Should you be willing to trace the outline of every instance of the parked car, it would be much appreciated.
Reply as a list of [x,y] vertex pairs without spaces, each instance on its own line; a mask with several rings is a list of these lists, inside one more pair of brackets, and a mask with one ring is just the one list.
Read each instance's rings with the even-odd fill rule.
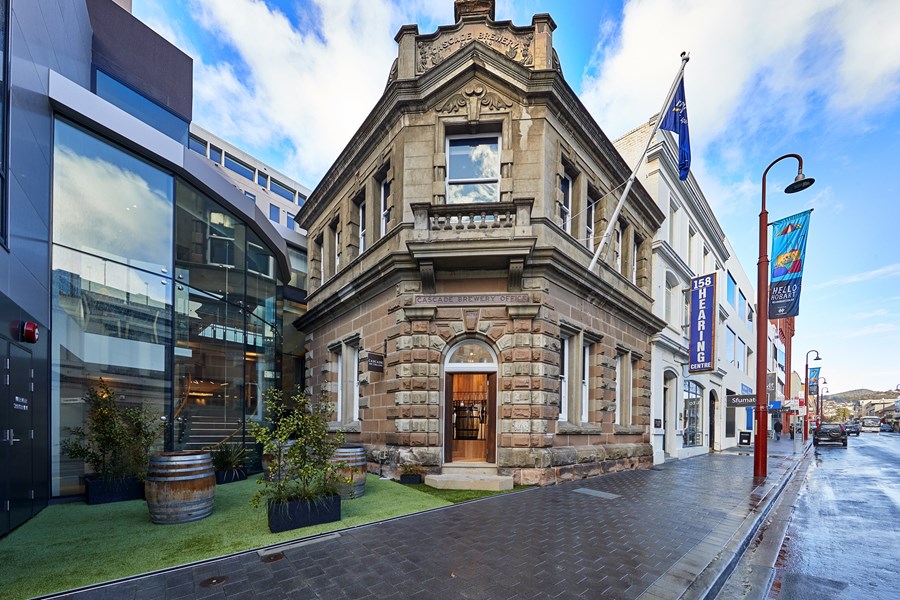
[[817,446],[821,443],[839,443],[846,448],[848,444],[848,437],[843,425],[835,423],[822,423],[815,431],[813,435],[813,445]]
[[858,436],[860,435],[861,429],[860,425],[857,423],[849,423],[844,425],[844,428],[848,436],[852,434]]
[[891,425],[887,423],[883,423],[880,428],[880,432],[892,432],[893,430]]

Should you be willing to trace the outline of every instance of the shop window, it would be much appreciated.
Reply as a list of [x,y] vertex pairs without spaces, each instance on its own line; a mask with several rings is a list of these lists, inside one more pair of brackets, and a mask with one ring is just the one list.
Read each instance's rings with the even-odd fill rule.
[[387,178],[386,171],[376,182],[379,192],[379,203],[380,229],[379,233],[380,237],[384,237],[387,233],[390,220],[390,207],[391,185]]
[[632,375],[634,364],[631,353],[626,351],[620,351],[615,358],[616,414],[616,425],[632,425],[633,403],[633,388]]
[[365,194],[363,193],[356,198],[356,204],[358,223],[358,252],[360,256],[367,248],[366,240],[367,232],[367,222],[366,199]]
[[335,426],[340,427],[359,422],[359,364],[360,350],[359,337],[354,337],[347,340],[334,344],[331,348],[333,364],[335,415]]
[[254,181],[254,169],[249,165],[225,152],[224,159],[224,166],[230,170],[242,176],[250,181]]
[[574,185],[572,177],[568,173],[564,173],[560,178],[558,202],[559,206],[558,213],[560,224],[563,229],[566,233],[571,233],[572,194]]
[[684,394],[683,433],[683,447],[696,447],[702,445],[701,395],[701,389],[697,383],[690,380],[685,381]]
[[295,202],[295,191],[287,185],[283,184],[272,177],[270,180],[270,190],[276,194],[291,202]]
[[569,359],[570,353],[569,349],[571,338],[568,336],[560,336],[559,377],[559,412],[558,419],[561,421],[569,421],[569,381],[568,377],[569,369]]
[[586,343],[582,345],[581,394],[580,402],[581,414],[581,422],[585,423],[589,422],[589,390],[591,354],[591,345]]
[[446,186],[446,204],[462,204],[492,202],[499,201],[500,158],[499,147],[499,135],[478,135],[480,136],[448,137],[447,144],[448,164]]
[[593,251],[595,246],[595,227],[596,211],[599,201],[595,195],[589,192],[585,214],[585,243],[586,247]]

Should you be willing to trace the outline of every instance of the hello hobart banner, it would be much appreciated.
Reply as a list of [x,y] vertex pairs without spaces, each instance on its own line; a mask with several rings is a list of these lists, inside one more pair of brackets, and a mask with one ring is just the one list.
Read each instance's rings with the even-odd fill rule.
[[690,342],[689,371],[694,372],[710,371],[715,369],[716,273],[705,275],[691,279],[691,296],[690,309],[691,313],[689,338]]
[[769,318],[774,319],[798,316],[803,265],[807,240],[811,209],[778,221],[773,224],[771,279],[769,302]]

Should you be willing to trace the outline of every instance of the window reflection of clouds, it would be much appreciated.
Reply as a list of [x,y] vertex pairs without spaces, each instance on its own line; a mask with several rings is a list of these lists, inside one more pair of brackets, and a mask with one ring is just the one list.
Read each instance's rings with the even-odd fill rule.
[[450,164],[449,175],[451,180],[472,180],[497,178],[499,174],[499,150],[496,138],[471,138],[473,139],[450,140]]
[[159,271],[162,267],[171,270],[172,238],[172,177],[129,155],[61,121],[57,121],[54,160],[54,241],[73,248],[114,259],[139,267]]
[[497,199],[497,184],[458,184],[449,186],[446,204],[463,204],[472,203],[495,202]]

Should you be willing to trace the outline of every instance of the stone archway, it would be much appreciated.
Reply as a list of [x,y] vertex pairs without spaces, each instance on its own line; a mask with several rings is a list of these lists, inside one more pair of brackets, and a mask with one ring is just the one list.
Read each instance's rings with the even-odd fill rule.
[[496,463],[497,446],[497,380],[498,360],[495,351],[486,343],[476,339],[466,339],[454,345],[448,352],[444,364],[444,462]]

